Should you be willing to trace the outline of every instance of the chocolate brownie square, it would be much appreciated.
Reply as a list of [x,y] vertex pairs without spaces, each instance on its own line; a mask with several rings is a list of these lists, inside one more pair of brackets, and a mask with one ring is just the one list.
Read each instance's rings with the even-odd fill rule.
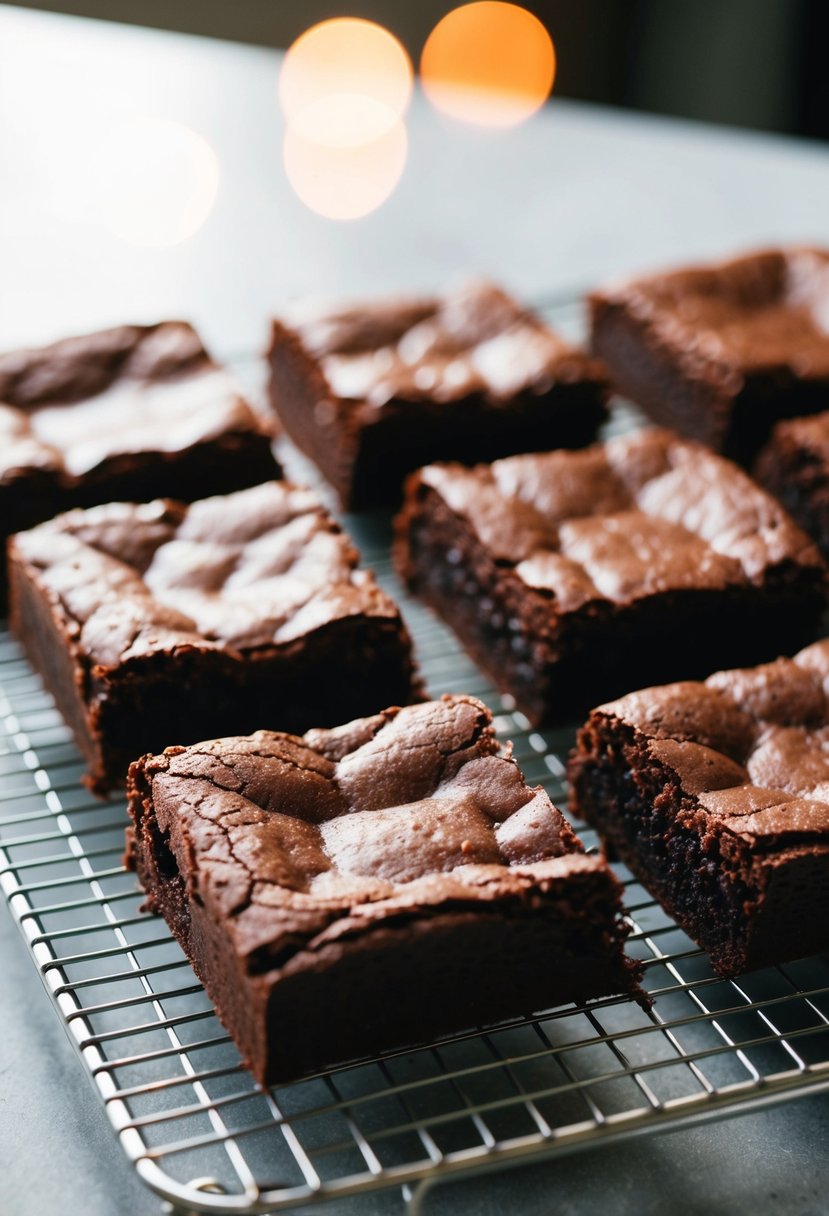
[[129,762],[147,751],[265,725],[301,732],[314,722],[330,726],[389,703],[407,704],[417,693],[408,635],[396,606],[380,589],[369,571],[358,569],[358,553],[310,491],[282,482],[273,482],[187,505],[170,499],[143,504],[111,504],[64,514],[10,540],[11,627],[72,728],[89,766],[89,783],[98,793],[124,783]]
[[797,248],[757,252],[729,261],[628,281],[590,297],[593,351],[605,361],[615,386],[653,418],[749,466],[778,419],[814,413],[826,408],[829,397],[829,250]]
[[488,709],[471,697],[455,696],[402,709],[391,709],[332,730],[311,730],[303,738],[263,731],[146,756],[130,768],[127,864],[137,871],[153,911],[162,913],[187,954],[250,1069],[260,1082],[281,1082],[337,1064],[590,997],[637,993],[638,966],[625,958],[620,886],[600,857],[586,856],[568,824],[540,787],[528,788],[511,754],[497,743]]
[[271,403],[289,437],[314,461],[348,510],[399,502],[405,474],[431,460],[451,459],[472,463],[518,452],[581,446],[591,441],[605,416],[606,378],[600,366],[560,338],[538,317],[493,285],[477,283],[434,298],[370,303],[292,321],[274,321],[269,355]]
[[755,469],[755,476],[785,507],[800,526],[814,539],[824,556],[829,558],[829,411],[808,417],[783,421],[775,426],[770,440],[759,456]]
[[795,650],[813,638],[826,592],[824,564],[817,550],[776,501],[733,464],[700,445],[663,430],[640,431],[581,451],[519,456],[470,469],[455,464],[431,465],[410,477],[404,509],[397,521],[396,562],[404,580],[449,622],[474,658],[533,722],[561,720],[642,683],[703,676],[728,663],[753,663]]
[[[0,355],[0,553],[9,535],[33,526],[66,509],[117,500],[146,501],[166,494],[186,501],[250,486],[280,475],[271,448],[272,433],[242,397],[227,372],[212,361],[192,327],[182,321],[143,326],[122,326],[42,347]],[[5,564],[0,562],[0,612],[5,600]]]
[[594,710],[580,734],[570,765],[573,810],[588,820],[678,923],[708,953],[717,972],[726,976],[829,949],[829,641],[820,641],[793,657],[751,669],[721,671],[701,683],[680,683],[638,691]]

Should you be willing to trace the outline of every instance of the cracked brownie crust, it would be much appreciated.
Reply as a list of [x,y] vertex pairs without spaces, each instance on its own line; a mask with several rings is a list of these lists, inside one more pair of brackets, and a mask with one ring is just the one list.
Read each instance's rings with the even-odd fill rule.
[[679,683],[633,693],[593,711],[580,733],[570,764],[573,811],[588,820],[688,934],[709,953],[715,969],[725,976],[827,950],[829,939],[829,639],[806,648],[794,657],[751,669],[721,671],[702,683]]
[[[271,434],[240,395],[228,374],[211,360],[194,329],[181,321],[148,326],[123,326],[33,349],[0,354],[0,547],[12,533],[29,528],[64,509],[116,500],[146,501],[168,493],[186,501],[253,485],[280,475],[271,450]],[[0,608],[5,597],[0,584]]]
[[409,638],[395,604],[381,591],[370,572],[358,568],[358,553],[310,491],[282,482],[270,482],[235,494],[187,504],[165,499],[146,504],[112,504],[64,514],[10,540],[11,627],[54,695],[90,765],[90,784],[100,792],[123,783],[129,762],[150,749],[264,725],[302,731],[313,723],[334,724],[388,703],[406,704],[417,694]]
[[641,406],[657,422],[665,424],[749,466],[777,420],[825,410],[829,387],[829,335],[825,320],[829,299],[829,250],[797,248],[757,252],[723,263],[681,269],[674,272],[626,282],[590,297],[593,352],[605,361],[617,389]]
[[396,562],[403,579],[450,623],[476,660],[533,721],[560,719],[644,682],[704,675],[727,662],[751,663],[797,649],[812,637],[826,593],[823,563],[815,547],[774,500],[731,463],[667,431],[650,429],[580,451],[519,456],[470,469],[454,464],[429,466],[410,477],[404,508],[397,522]]
[[392,709],[332,730],[312,730],[302,738],[262,731],[248,737],[221,739],[142,758],[130,768],[127,864],[137,870],[152,909],[165,915],[250,1067],[260,1081],[285,1081],[309,1071],[573,1000],[636,990],[636,966],[624,958],[619,886],[601,859],[585,856],[572,830],[541,788],[528,788],[509,752],[498,745],[486,706],[469,697],[455,696],[402,709]]
[[541,320],[495,286],[479,282],[435,298],[370,304],[273,323],[270,352],[272,405],[292,440],[314,461],[337,492],[344,507],[354,509],[399,502],[405,474],[433,460],[452,459],[473,463],[516,452],[580,446],[592,440],[605,416],[606,380],[600,365],[556,336]]

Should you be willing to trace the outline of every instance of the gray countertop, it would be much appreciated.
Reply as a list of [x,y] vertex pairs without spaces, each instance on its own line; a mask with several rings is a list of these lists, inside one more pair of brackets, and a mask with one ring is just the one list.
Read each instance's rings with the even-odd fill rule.
[[[0,349],[118,321],[181,315],[193,318],[220,353],[250,353],[261,347],[268,313],[298,294],[334,295],[432,287],[459,273],[490,273],[530,300],[546,300],[631,271],[776,241],[829,242],[829,150],[808,144],[609,112],[554,100],[538,117],[509,134],[475,132],[442,119],[416,97],[409,119],[410,155],[401,185],[376,214],[354,224],[338,225],[309,213],[290,190],[281,165],[281,122],[276,99],[277,55],[205,40],[32,14],[0,5]],[[768,1212],[804,1216],[825,1212],[829,1172],[829,1097],[815,1096],[746,1116],[440,1187],[425,1201],[424,1212],[479,1216],[511,1211],[541,1215]],[[138,1182],[115,1140],[96,1092],[85,1077],[11,919],[0,908],[0,1216],[145,1216],[159,1212],[159,1201]],[[102,112],[111,120],[147,113],[186,123],[211,142],[222,173],[216,204],[203,228],[188,242],[163,250],[135,248],[89,217],[82,204],[96,180],[82,139]],[[398,1195],[381,1195],[328,1205],[330,1213],[380,1213],[400,1210]]]
[[[829,1182],[829,1095],[802,1098],[782,1106],[690,1130],[594,1149],[574,1156],[439,1186],[424,1202],[424,1216],[498,1216],[507,1211],[528,1216],[586,1216],[595,1212],[620,1216],[659,1216],[670,1211],[687,1216],[719,1216],[759,1212],[782,1216],[824,1216]],[[4,912],[0,919],[0,1163],[0,1213],[4,1216],[158,1216],[160,1203],[135,1176],[116,1141],[96,1091],[88,1081],[52,1007],[11,918]],[[321,1207],[332,1216],[381,1216],[404,1211],[398,1192],[385,1192]]]

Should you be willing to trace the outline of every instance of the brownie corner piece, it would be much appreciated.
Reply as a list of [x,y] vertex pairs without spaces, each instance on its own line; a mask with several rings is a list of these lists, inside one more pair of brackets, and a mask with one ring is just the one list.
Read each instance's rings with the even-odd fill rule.
[[592,352],[604,360],[616,389],[642,407],[651,418],[702,442],[749,467],[776,420],[823,410],[829,391],[829,334],[822,319],[829,303],[829,250],[817,248],[782,248],[757,251],[723,262],[684,267],[665,273],[630,279],[589,296]]
[[329,726],[388,703],[406,704],[421,695],[409,636],[396,604],[382,591],[370,571],[359,568],[357,551],[311,491],[279,480],[188,504],[166,499],[144,504],[118,503],[68,512],[10,541],[11,628],[63,713],[89,766],[89,784],[99,793],[123,784],[130,760],[168,745],[263,726],[301,731],[318,722]]
[[621,888],[601,858],[584,855],[571,828],[541,788],[528,788],[512,758],[497,743],[486,706],[467,696],[453,696],[400,709],[394,708],[334,729],[315,729],[300,737],[263,731],[145,756],[130,768],[127,863],[137,871],[152,910],[162,913],[187,954],[250,1069],[261,1083],[280,1083],[328,1067],[594,996],[638,995],[639,968],[622,953],[627,927],[621,915]]
[[376,301],[341,309],[306,312],[273,321],[269,352],[271,405],[290,438],[317,466],[348,509],[399,503],[403,480],[408,472],[432,460],[455,459],[470,464],[514,452],[580,446],[591,441],[606,415],[607,379],[600,364],[558,337],[544,321],[493,284],[474,282],[431,298]]
[[698,444],[664,430],[642,430],[583,450],[517,456],[468,469],[456,464],[432,464],[409,477],[403,509],[396,521],[395,561],[402,579],[447,621],[476,660],[534,723],[562,720],[641,683],[705,676],[727,663],[753,663],[797,650],[813,637],[826,597],[826,568],[816,548],[776,501],[735,465]]
[[688,682],[640,690],[594,710],[580,732],[568,767],[572,786],[571,810],[596,828],[608,849],[621,858],[687,934],[709,954],[714,969],[725,977],[824,951],[829,947],[829,769],[825,742],[829,731],[829,641],[821,641],[795,655],[755,668],[722,671],[702,683]]

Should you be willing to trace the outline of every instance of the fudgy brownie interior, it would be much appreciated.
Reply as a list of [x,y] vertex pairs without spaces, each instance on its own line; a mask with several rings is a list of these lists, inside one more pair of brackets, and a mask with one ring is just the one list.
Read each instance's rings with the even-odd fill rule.
[[703,683],[688,682],[643,690],[594,710],[580,734],[570,765],[573,810],[597,828],[609,849],[620,856],[691,937],[707,950],[717,971],[725,975],[818,952],[829,945],[829,765],[826,758],[829,718],[825,688],[829,675],[829,642],[820,642],[790,658],[756,668],[719,672]]

